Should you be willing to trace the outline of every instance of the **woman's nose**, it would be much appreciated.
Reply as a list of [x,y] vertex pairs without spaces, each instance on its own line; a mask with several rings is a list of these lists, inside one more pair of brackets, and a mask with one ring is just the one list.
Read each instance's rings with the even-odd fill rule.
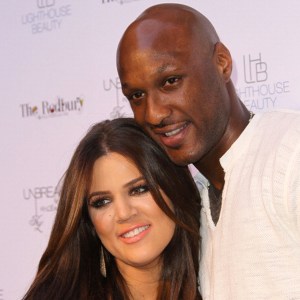
[[126,199],[122,197],[118,199],[115,199],[114,204],[115,214],[116,220],[119,224],[120,223],[124,222],[130,219],[134,216],[137,215],[137,210],[135,206],[131,203],[130,199]]

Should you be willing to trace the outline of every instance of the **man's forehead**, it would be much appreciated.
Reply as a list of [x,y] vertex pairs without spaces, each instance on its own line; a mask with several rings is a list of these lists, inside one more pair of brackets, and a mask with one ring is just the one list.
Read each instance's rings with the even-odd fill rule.
[[171,47],[163,49],[153,49],[153,47],[146,48],[139,48],[132,51],[127,55],[126,55],[125,59],[121,60],[123,62],[122,67],[123,70],[131,70],[132,68],[141,70],[148,69],[155,70],[155,72],[160,73],[167,71],[173,70],[179,66],[188,62],[189,60],[190,52],[185,49],[180,50],[180,49],[175,50],[174,47]]

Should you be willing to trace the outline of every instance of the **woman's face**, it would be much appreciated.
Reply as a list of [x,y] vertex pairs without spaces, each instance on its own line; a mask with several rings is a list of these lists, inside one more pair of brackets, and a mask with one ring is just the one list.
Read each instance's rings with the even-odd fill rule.
[[[127,266],[131,266],[140,268],[152,266],[156,266],[161,254],[172,238],[175,230],[175,224],[157,205],[148,189],[147,183],[135,165],[123,156],[116,153],[111,153],[98,159],[94,164],[92,182],[88,199],[88,208],[91,219],[98,235],[106,249],[114,256],[119,267],[123,268]],[[162,193],[165,200],[171,208],[173,207],[169,199]]]

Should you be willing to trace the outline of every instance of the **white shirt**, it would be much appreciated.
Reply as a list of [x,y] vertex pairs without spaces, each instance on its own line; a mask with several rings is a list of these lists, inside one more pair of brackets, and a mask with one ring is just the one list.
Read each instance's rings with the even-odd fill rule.
[[210,211],[207,186],[208,182],[200,173],[196,175],[195,180],[199,188],[203,203],[201,214],[201,226],[202,244],[200,268],[200,282],[203,299],[216,300],[252,300],[280,299],[293,300],[300,299],[300,113],[278,111],[256,115],[241,135],[221,159],[221,164],[225,172],[225,183],[222,195],[222,207],[219,220],[216,227],[212,220]]

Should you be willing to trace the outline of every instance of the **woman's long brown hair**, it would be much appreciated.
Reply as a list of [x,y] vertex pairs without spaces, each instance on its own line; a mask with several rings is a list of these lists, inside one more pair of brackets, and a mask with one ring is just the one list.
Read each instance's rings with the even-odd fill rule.
[[[124,279],[118,270],[112,255],[103,247],[107,276],[103,276],[100,271],[100,249],[102,245],[96,234],[88,214],[86,197],[89,191],[92,175],[93,165],[98,158],[111,152],[116,152],[130,159],[143,175],[157,204],[177,224],[173,238],[162,254],[163,265],[157,300],[172,300],[176,299],[191,300],[200,299],[198,288],[198,277],[200,198],[196,187],[187,167],[180,167],[173,164],[161,148],[143,132],[141,128],[130,118],[121,118],[110,121],[104,121],[93,126],[79,144],[74,154],[64,177],[58,209],[48,245],[40,261],[36,277],[23,300],[59,300],[78,299],[82,300],[105,299],[114,300],[131,299],[129,290]],[[174,213],[166,204],[159,190],[163,190],[173,203]]]

